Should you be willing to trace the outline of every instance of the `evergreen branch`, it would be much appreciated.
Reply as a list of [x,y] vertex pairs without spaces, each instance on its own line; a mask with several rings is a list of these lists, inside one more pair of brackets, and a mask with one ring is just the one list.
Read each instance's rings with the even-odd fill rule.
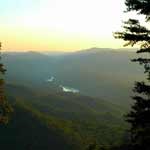
[[150,95],[150,85],[147,85],[143,82],[136,82],[135,85],[134,89],[133,90],[133,91],[138,93],[141,94]]
[[141,48],[141,49],[136,52],[138,53],[150,53],[150,47],[146,48]]
[[146,16],[146,20],[149,21],[150,17],[150,10],[149,12],[150,8],[150,1],[148,0],[126,0],[125,5],[126,3],[127,8],[127,12],[132,11],[137,11],[138,14],[141,14]]

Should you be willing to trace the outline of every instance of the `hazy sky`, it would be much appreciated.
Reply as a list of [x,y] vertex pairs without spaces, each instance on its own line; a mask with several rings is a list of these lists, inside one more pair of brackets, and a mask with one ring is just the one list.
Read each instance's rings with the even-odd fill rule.
[[113,32],[119,30],[125,17],[123,13],[125,9],[124,0],[0,0],[0,39],[3,43],[3,48],[7,50],[59,50],[76,50],[88,48],[93,47],[111,47],[115,48],[123,46],[120,41],[114,39],[112,35]]

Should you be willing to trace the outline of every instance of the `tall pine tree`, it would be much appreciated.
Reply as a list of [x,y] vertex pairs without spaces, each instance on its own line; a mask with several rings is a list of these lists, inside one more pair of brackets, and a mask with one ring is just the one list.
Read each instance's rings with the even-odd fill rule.
[[[8,123],[9,119],[9,115],[12,111],[12,109],[10,105],[8,103],[4,94],[4,81],[3,76],[6,70],[4,67],[4,66],[1,62],[0,65],[0,124],[4,124]],[[1,42],[0,44],[0,52],[1,50]],[[0,54],[0,61],[1,59],[1,52]]]
[[128,21],[124,22],[124,27],[123,25],[124,30],[121,32],[117,32],[115,33],[115,37],[127,41],[126,45],[125,46],[129,45],[133,46],[139,44],[137,45],[140,45],[139,51],[138,49],[137,52],[140,56],[137,58],[132,60],[132,61],[137,62],[144,67],[146,78],[144,81],[136,82],[134,88],[135,96],[133,97],[134,103],[131,110],[127,116],[127,120],[131,125],[130,131],[131,135],[131,143],[130,148],[133,150],[150,150],[150,31],[148,27],[149,27],[150,15],[150,0],[125,0],[125,4],[127,7],[127,12],[131,11],[135,11],[139,15],[143,15],[145,16],[145,20],[146,26],[141,25],[140,20],[134,19],[129,19]]

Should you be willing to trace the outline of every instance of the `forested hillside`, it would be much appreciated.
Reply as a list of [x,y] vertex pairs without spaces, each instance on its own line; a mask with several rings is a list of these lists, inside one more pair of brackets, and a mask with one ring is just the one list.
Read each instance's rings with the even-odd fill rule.
[[80,136],[70,128],[69,129],[70,124],[67,122],[59,120],[53,117],[48,116],[41,113],[37,110],[19,100],[15,101],[11,96],[10,98],[14,100],[12,100],[14,111],[11,120],[7,126],[1,125],[0,130],[1,134],[0,135],[0,147],[3,149],[7,150],[11,149],[20,150],[27,150],[25,149],[32,150],[34,149],[39,150],[43,150],[41,149],[47,150],[51,149],[74,150],[81,149],[84,147],[81,142]]
[[[86,96],[78,95],[80,94],[66,93],[61,92],[59,93],[51,93],[46,96],[40,96],[29,89],[28,88],[14,85],[7,85],[6,87],[7,95],[9,95],[8,99],[10,99],[15,111],[13,115],[12,120],[4,129],[2,127],[3,133],[0,138],[4,137],[4,134],[7,133],[4,139],[6,139],[0,144],[8,143],[9,140],[14,147],[17,140],[20,136],[24,137],[17,147],[19,149],[21,145],[22,147],[28,146],[28,142],[36,144],[31,145],[32,148],[37,146],[39,148],[45,145],[48,147],[53,146],[57,148],[60,139],[60,144],[65,145],[66,149],[72,149],[69,147],[73,147],[73,149],[84,149],[91,143],[96,142],[98,146],[108,147],[112,147],[120,145],[127,137],[127,126],[122,118],[123,110],[119,109],[116,105],[100,100]],[[28,139],[24,144],[24,146],[21,143],[24,139]],[[43,140],[38,142],[38,135],[40,140]],[[54,136],[53,140],[50,139]],[[17,132],[17,136],[15,132]],[[44,138],[40,138],[42,136]],[[26,131],[29,130],[29,132]]]
[[[128,97],[133,77],[142,78],[142,70],[135,65],[131,65],[128,61],[130,54],[134,56],[131,52],[126,51],[122,52],[115,52],[110,50],[102,51],[98,51],[101,49],[92,49],[79,52],[56,55],[44,54],[32,52],[20,53],[3,53],[3,60],[8,69],[5,80],[6,80],[6,85],[5,89],[7,97],[13,105],[15,111],[13,114],[12,120],[7,127],[0,128],[3,130],[1,138],[7,133],[1,144],[4,147],[6,143],[11,142],[9,145],[16,146],[16,141],[21,140],[17,148],[26,149],[26,147],[31,147],[31,149],[38,147],[40,148],[45,145],[44,149],[57,146],[55,149],[59,149],[59,145],[63,149],[86,149],[91,143],[96,143],[97,147],[103,147],[110,149],[118,147],[128,140],[128,124],[124,121],[123,117],[130,105],[130,97]],[[79,92],[63,91],[63,86],[71,89],[73,88],[78,90]],[[131,69],[136,66],[139,69],[138,74]],[[23,145],[21,144],[25,139],[29,139]],[[18,139],[21,136],[25,138]],[[125,66],[123,70],[121,66]],[[37,140],[33,137],[37,136]],[[9,149],[8,144],[7,147]]]

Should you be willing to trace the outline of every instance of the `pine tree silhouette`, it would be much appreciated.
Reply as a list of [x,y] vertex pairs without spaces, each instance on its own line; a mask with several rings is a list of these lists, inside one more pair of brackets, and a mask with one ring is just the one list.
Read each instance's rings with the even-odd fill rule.
[[[146,78],[145,80],[140,82],[136,82],[133,91],[135,92],[135,96],[133,97],[134,103],[131,110],[127,115],[127,121],[129,122],[131,126],[130,130],[131,136],[131,143],[130,148],[133,150],[150,150],[150,98],[150,30],[146,27],[141,25],[140,21],[136,19],[129,19],[128,21],[124,22],[124,31],[115,33],[115,38],[117,38],[122,39],[128,42],[124,45],[126,46],[130,45],[133,46],[137,44],[139,44],[141,49],[137,50],[137,54],[139,54],[139,58],[137,58],[132,60],[133,62],[137,62],[144,67]],[[150,20],[150,0],[126,0],[125,3],[127,7],[127,12],[132,11],[136,11],[137,13],[145,16],[145,23],[149,24],[148,23]]]

